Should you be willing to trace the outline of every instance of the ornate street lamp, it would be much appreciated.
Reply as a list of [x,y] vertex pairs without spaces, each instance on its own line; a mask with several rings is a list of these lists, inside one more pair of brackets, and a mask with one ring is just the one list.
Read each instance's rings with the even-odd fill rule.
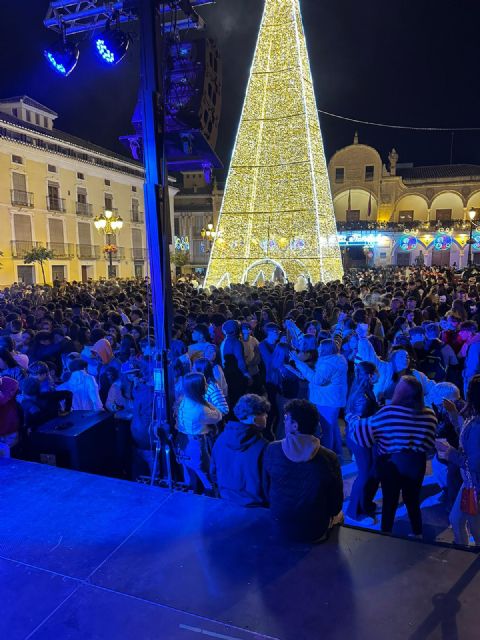
[[469,240],[468,263],[468,268],[472,267],[472,251],[473,237],[473,233],[474,221],[477,213],[475,209],[473,207],[469,210],[468,214],[470,221],[470,233]]
[[217,236],[217,232],[215,230],[214,232],[214,227],[212,223],[208,223],[206,227],[201,230],[201,237],[208,242],[208,249],[204,252],[208,253],[210,252],[211,246],[213,242]]
[[[94,219],[94,225],[98,232],[106,236],[114,235],[123,228],[123,221],[121,217],[114,215],[111,210],[106,210],[102,215],[98,216]],[[118,247],[114,244],[106,241],[104,248],[104,252],[109,258],[108,275],[109,279],[114,277],[113,268],[113,257],[118,251]]]
[[201,231],[201,234],[202,238],[207,239],[210,243],[211,241],[212,243],[216,236],[216,232],[214,230],[213,224],[208,222],[206,230],[204,227]]

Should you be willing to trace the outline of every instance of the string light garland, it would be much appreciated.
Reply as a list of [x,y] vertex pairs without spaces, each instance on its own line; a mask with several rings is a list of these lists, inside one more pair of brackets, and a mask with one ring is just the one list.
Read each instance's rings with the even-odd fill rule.
[[265,6],[225,191],[204,285],[224,286],[231,283],[246,282],[252,283],[281,277],[295,282],[300,275],[314,282],[341,279],[343,270],[335,220],[334,210],[300,9],[299,0],[265,0]]

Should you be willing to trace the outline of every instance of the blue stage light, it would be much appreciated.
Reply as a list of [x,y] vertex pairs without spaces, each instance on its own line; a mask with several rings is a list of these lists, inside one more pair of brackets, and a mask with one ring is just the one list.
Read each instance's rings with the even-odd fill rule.
[[129,35],[118,29],[112,29],[108,28],[97,36],[95,40],[96,51],[103,61],[110,65],[118,64],[125,56],[129,47],[131,39]]
[[77,64],[79,57],[79,50],[77,45],[68,43],[61,41],[61,42],[49,48],[44,50],[44,55],[53,70],[62,76],[67,77],[73,71]]

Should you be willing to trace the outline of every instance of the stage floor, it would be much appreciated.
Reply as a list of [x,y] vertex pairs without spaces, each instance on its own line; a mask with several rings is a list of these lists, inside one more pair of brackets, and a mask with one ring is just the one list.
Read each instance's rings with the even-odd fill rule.
[[316,547],[280,544],[271,536],[268,511],[236,509],[222,501],[162,490],[132,483],[14,460],[0,460],[0,638],[7,640],[30,639],[41,640],[198,640],[202,639],[239,640],[274,638],[285,640],[349,639],[354,640],[478,640],[480,594],[480,557],[474,553],[389,537],[344,527],[328,543]]

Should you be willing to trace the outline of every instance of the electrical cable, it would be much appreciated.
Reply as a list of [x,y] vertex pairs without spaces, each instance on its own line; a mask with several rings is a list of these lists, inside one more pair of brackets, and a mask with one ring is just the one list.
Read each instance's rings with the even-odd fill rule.
[[442,127],[417,127],[406,125],[401,125],[381,123],[362,120],[336,114],[320,109],[318,109],[318,112],[323,115],[349,122],[371,126],[384,128],[415,131],[420,132],[471,132],[480,131],[480,127],[452,127],[448,128]]

